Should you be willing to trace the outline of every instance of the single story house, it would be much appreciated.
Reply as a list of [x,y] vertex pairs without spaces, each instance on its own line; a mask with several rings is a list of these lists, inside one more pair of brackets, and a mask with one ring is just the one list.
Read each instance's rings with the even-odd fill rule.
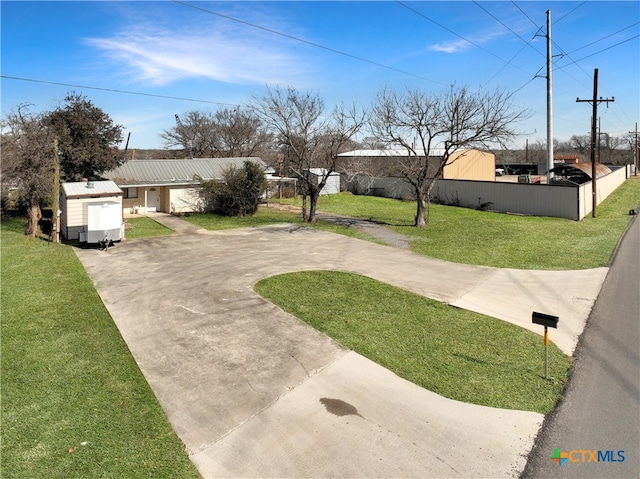
[[[363,149],[337,154],[337,171],[346,172],[354,165],[359,172],[369,174],[373,176],[390,176],[400,176],[393,173],[394,166],[411,159],[407,149],[388,149],[368,150]],[[486,181],[495,181],[496,175],[496,163],[495,154],[474,149],[456,151],[449,158],[443,170],[443,179]],[[443,157],[445,151],[441,149],[433,149],[430,153],[430,158],[438,159]],[[438,161],[432,163],[437,166]],[[422,153],[417,150],[418,156]],[[435,166],[432,174],[435,175]]]
[[123,190],[123,208],[125,212],[134,213],[159,212],[174,213],[183,213],[201,211],[203,207],[199,192],[200,184],[200,179],[208,181],[215,180],[222,180],[224,172],[230,168],[242,168],[245,161],[251,161],[257,163],[266,170],[267,166],[259,157],[236,157],[232,158],[172,159],[131,160],[116,168],[102,175],[115,183]]

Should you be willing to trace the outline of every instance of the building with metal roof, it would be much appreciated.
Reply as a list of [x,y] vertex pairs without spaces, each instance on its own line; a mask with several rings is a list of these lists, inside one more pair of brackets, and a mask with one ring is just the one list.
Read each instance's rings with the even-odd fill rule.
[[[424,150],[415,150],[415,154],[409,152],[406,148],[402,149],[389,149],[355,150],[338,154],[336,168],[340,172],[347,172],[351,170],[357,170],[375,177],[393,176],[400,177],[402,170],[420,168],[425,155]],[[467,149],[454,152],[450,155],[442,172],[442,178],[446,179],[486,181],[494,181],[496,176],[496,163],[494,154],[476,149]],[[429,158],[435,160],[429,162],[427,175],[432,178],[437,175],[440,167],[440,161],[446,153],[444,149],[435,148],[429,151]]]
[[115,182],[111,181],[83,181],[81,182],[65,182],[61,183],[61,188],[62,192],[66,198],[101,197],[122,196],[122,192]]
[[83,181],[81,182],[67,182],[61,183],[60,192],[60,231],[63,237],[68,240],[79,240],[83,242],[95,242],[107,237],[112,240],[120,240],[123,232],[122,225],[122,203],[123,191],[112,181]]
[[247,160],[258,164],[266,170],[267,166],[263,160],[257,157],[235,157],[231,158],[170,159],[131,160],[113,170],[106,172],[103,176],[117,184],[124,191],[123,207],[124,211],[130,213],[160,212],[179,213],[201,211],[203,207],[199,192],[200,181],[223,180],[224,172],[232,168],[242,168]]
[[193,185],[199,183],[199,178],[206,180],[215,180],[222,179],[224,172],[231,168],[242,168],[245,161],[251,161],[257,163],[266,169],[267,165],[258,157],[236,157],[232,158],[213,158],[191,159],[132,160],[104,174],[105,178],[115,181],[119,186],[178,185]]

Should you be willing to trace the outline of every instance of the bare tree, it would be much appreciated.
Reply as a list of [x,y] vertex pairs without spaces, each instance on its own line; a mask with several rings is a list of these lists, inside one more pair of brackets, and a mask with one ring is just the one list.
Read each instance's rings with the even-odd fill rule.
[[548,155],[547,145],[546,140],[538,139],[535,142],[529,145],[528,157],[528,161],[535,164],[546,164]]
[[[355,105],[348,108],[341,104],[330,112],[326,111],[325,104],[319,94],[311,91],[299,91],[291,87],[285,88],[276,87],[272,89],[268,87],[265,94],[254,98],[253,109],[273,132],[276,137],[289,170],[300,180],[303,203],[303,220],[315,224],[317,202],[320,194],[331,174],[335,171],[337,159],[336,155],[350,143],[351,139],[361,128],[364,122],[364,115]],[[317,169],[317,174],[312,173],[311,169]],[[307,210],[307,198],[309,203]]]
[[241,109],[237,108],[232,110],[228,109],[218,110],[215,115],[216,129],[215,135],[216,147],[219,154],[224,157],[247,157],[254,156],[267,146],[270,140],[270,136],[264,127],[261,119],[251,110]]
[[53,139],[41,115],[32,115],[28,110],[28,105],[23,104],[18,107],[16,112],[8,115],[2,122],[1,148],[2,152],[2,182],[17,188],[18,196],[18,201],[26,207],[28,213],[27,234],[35,237],[38,227],[38,222],[42,217],[41,208],[50,198],[54,177],[53,146]]
[[165,147],[172,148],[179,146],[183,148],[186,153],[189,157],[199,158],[214,157],[216,149],[214,140],[215,120],[212,114],[198,111],[190,111],[181,116],[175,114],[176,126],[164,131],[160,136],[164,139]]
[[590,135],[574,135],[570,138],[569,142],[572,148],[576,150],[580,154],[585,155],[589,154],[591,146],[591,139]]
[[429,94],[417,89],[408,89],[404,94],[385,88],[378,93],[372,111],[370,122],[373,135],[387,145],[406,150],[407,155],[393,166],[393,173],[400,175],[411,185],[415,193],[417,206],[414,225],[420,227],[428,225],[428,209],[430,193],[437,179],[441,178],[444,167],[456,157],[461,158],[467,148],[485,148],[497,144],[503,145],[515,136],[514,124],[526,117],[526,113],[513,107],[511,94],[498,90],[491,92],[480,90],[474,94],[465,87],[459,88],[453,86],[444,93]]
[[261,119],[251,110],[237,109],[221,109],[212,114],[207,112],[191,111],[180,116],[176,114],[176,126],[165,131],[160,135],[165,141],[165,146],[169,148],[181,146],[188,156],[196,158],[210,157],[214,158],[225,157],[249,157],[258,154],[268,143],[270,138],[262,124]]

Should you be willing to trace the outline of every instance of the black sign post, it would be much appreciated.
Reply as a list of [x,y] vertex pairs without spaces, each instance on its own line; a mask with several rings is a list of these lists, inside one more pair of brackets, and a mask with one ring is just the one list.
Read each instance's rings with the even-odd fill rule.
[[532,322],[536,324],[544,325],[544,334],[545,356],[545,379],[548,379],[548,327],[558,328],[557,326],[559,319],[557,316],[548,315],[543,313],[533,312],[532,315]]

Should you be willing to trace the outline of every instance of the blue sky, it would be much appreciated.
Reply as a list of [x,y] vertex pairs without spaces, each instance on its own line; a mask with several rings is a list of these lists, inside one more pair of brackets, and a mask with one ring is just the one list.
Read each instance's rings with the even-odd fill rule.
[[71,90],[84,94],[124,127],[124,136],[131,132],[130,148],[162,148],[161,132],[175,125],[174,115],[193,110],[209,111],[250,103],[252,96],[264,93],[267,84],[317,90],[329,106],[340,101],[368,104],[382,86],[419,88],[437,93],[452,85],[505,89],[515,93],[515,103],[531,112],[531,119],[517,128],[522,132],[514,147],[546,140],[546,10],[551,10],[554,63],[553,72],[554,137],[561,141],[590,132],[591,104],[576,102],[576,98],[592,99],[594,68],[599,70],[598,96],[616,99],[613,103],[599,105],[601,131],[619,136],[632,130],[640,117],[640,1],[534,1],[522,2],[420,1],[256,2],[202,2],[187,0],[183,2],[161,1],[36,2],[28,1],[1,1],[1,95],[3,116],[23,103],[30,103],[34,112],[54,109]]

